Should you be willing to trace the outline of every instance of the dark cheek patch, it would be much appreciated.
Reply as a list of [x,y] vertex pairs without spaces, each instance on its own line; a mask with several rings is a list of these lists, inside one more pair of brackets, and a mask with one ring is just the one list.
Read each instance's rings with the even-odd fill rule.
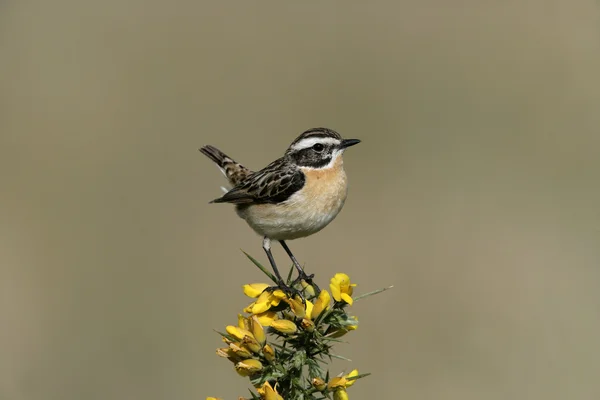
[[328,164],[331,160],[331,154],[327,154],[327,152],[316,152],[311,148],[306,148],[308,149],[303,149],[294,154],[294,158],[297,165],[302,166],[316,168],[320,168]]

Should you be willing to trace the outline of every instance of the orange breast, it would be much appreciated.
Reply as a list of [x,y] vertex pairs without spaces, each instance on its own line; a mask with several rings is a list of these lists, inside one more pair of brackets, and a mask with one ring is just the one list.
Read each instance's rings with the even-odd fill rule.
[[343,165],[342,157],[338,157],[334,165],[330,168],[323,170],[317,170],[305,168],[301,168],[305,175],[306,179],[306,183],[302,190],[305,201],[313,207],[315,212],[328,214],[331,213],[337,214],[343,205],[347,194],[347,180]]

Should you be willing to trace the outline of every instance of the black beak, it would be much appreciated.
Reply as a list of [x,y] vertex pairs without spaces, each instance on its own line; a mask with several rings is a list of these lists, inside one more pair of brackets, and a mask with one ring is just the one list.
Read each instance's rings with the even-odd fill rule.
[[341,143],[341,148],[344,149],[351,146],[355,145],[361,142],[360,140],[356,139],[343,139]]

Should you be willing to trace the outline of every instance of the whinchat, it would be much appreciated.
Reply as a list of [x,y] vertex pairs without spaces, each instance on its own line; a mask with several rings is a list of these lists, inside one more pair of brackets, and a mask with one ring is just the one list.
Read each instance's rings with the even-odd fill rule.
[[263,246],[281,288],[287,288],[278,270],[271,252],[271,240],[279,241],[298,271],[298,278],[312,283],[312,276],[307,276],[287,245],[285,241],[305,237],[320,231],[336,217],[343,207],[347,194],[347,179],[343,166],[342,155],[347,148],[361,142],[356,139],[343,139],[338,132],[325,128],[315,128],[303,132],[292,142],[283,156],[257,172],[253,172],[235,161],[213,146],[204,146],[199,150],[215,163],[234,187],[210,203],[235,203],[237,214],[248,223],[253,230],[263,237]]

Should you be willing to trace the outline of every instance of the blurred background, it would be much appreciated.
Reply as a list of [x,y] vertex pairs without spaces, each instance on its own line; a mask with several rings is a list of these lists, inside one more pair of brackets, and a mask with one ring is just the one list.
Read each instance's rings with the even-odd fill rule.
[[[240,285],[265,279],[242,255],[240,248],[266,262],[259,239],[227,205],[209,205],[225,180],[197,148],[212,143],[253,170],[279,157],[299,132],[322,125],[364,142],[345,153],[350,192],[343,213],[319,235],[289,243],[292,249],[323,286],[335,272],[346,272],[358,283],[357,294],[393,284],[396,288],[352,307],[362,324],[337,351],[354,361],[334,363],[332,374],[357,368],[374,374],[349,389],[352,399],[599,399],[600,387],[600,5],[592,0],[551,1],[409,0],[390,2],[294,2],[118,1],[2,1],[0,8],[0,394],[1,400],[202,399],[209,395],[232,399],[246,395],[250,384],[214,353],[221,340],[213,330],[235,322],[238,311],[247,304]],[[286,266],[285,253],[277,246],[276,257]]]

